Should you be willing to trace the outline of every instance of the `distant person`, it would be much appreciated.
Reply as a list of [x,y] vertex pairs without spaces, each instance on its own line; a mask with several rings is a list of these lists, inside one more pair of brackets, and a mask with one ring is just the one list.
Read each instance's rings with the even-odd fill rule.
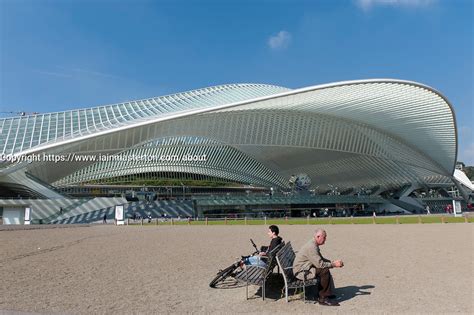
[[108,214],[104,213],[103,220],[103,224],[106,224],[107,222],[107,215]]
[[240,263],[242,268],[242,264],[249,265],[256,265],[264,267],[266,266],[269,255],[272,251],[274,249],[282,243],[282,239],[279,235],[279,230],[278,226],[274,225],[270,225],[268,231],[268,235],[271,240],[269,247],[262,247],[261,249],[262,251],[257,255],[251,256],[245,259]]
[[446,213],[449,214],[451,213],[451,205],[447,205],[445,209]]
[[[325,258],[321,255],[320,248],[325,243],[327,234],[325,230],[321,229],[317,229],[314,233],[314,237],[309,241],[297,252],[293,265],[293,272],[296,278],[301,280],[319,278],[318,286],[319,294],[318,300],[319,304],[329,306],[339,306],[339,303],[332,301],[335,297],[332,291],[332,287],[334,286],[332,277],[329,269],[334,268],[340,268],[344,266],[343,262],[340,260],[331,261]],[[311,297],[315,298],[316,296]]]
[[426,214],[429,215],[431,214],[429,205],[427,205],[425,209],[426,210]]

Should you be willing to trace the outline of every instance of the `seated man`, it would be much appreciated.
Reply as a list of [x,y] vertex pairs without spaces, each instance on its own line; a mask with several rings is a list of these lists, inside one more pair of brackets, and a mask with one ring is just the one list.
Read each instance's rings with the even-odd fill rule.
[[340,268],[344,266],[343,262],[340,260],[331,261],[325,258],[321,255],[319,247],[325,243],[326,239],[326,231],[318,228],[314,233],[314,238],[307,242],[296,255],[293,265],[293,272],[296,278],[301,280],[308,279],[313,279],[319,276],[320,280],[318,283],[319,295],[318,301],[320,305],[333,306],[338,306],[339,303],[331,301],[330,298],[334,298],[331,288],[333,285],[333,280],[329,269],[336,267]]
[[243,260],[241,264],[250,265],[256,265],[264,267],[266,266],[266,261],[268,258],[268,254],[279,245],[282,243],[282,239],[279,235],[279,228],[275,225],[269,226],[268,235],[271,239],[270,245],[267,247],[262,246],[261,252],[257,255],[248,257]]

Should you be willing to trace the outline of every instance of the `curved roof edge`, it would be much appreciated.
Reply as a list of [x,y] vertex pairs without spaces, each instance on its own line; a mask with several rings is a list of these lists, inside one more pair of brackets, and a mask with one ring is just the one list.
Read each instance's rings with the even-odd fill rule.
[[474,185],[469,179],[465,173],[457,169],[456,169],[453,176],[455,180],[456,180],[463,185],[471,190],[471,192],[474,192]]
[[381,78],[379,79],[367,79],[343,81],[317,85],[291,90],[280,93],[255,98],[221,105],[210,108],[203,108],[184,111],[163,117],[158,117],[153,119],[149,119],[145,121],[141,121],[124,126],[120,126],[112,129],[103,130],[93,133],[39,146],[14,154],[17,156],[29,154],[63,145],[72,143],[124,130],[156,123],[214,111],[236,107],[256,102],[313,91],[336,87],[351,85],[371,83],[395,83],[409,85],[422,88],[432,92],[440,96],[448,106],[453,118],[455,137],[455,157],[452,168],[452,173],[454,173],[458,152],[458,145],[457,122],[452,104],[449,101],[441,92],[427,85],[413,81],[394,79]]
[[[44,113],[40,113],[40,115],[45,114],[57,114],[70,111],[76,111],[92,109],[101,107],[114,106],[126,103],[133,102],[137,102],[151,100],[157,98],[163,98],[176,96],[181,94],[188,93],[202,92],[208,89],[219,89],[228,88],[234,86],[253,86],[251,85],[260,86],[264,86],[278,88],[290,91],[293,89],[286,87],[272,84],[254,83],[230,83],[228,84],[224,84],[216,85],[195,89],[178,92],[160,95],[151,97],[135,99],[127,100],[120,102],[110,103],[106,104],[94,105],[90,107],[81,107],[59,111],[48,112]],[[29,116],[37,116],[37,114],[30,114],[23,116],[0,117],[0,119],[8,119],[25,118]]]

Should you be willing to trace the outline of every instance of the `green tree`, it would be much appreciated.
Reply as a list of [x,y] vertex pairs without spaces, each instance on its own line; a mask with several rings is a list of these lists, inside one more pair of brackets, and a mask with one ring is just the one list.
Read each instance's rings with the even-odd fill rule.
[[474,180],[474,166],[467,166],[463,168],[463,170],[469,179],[472,181]]

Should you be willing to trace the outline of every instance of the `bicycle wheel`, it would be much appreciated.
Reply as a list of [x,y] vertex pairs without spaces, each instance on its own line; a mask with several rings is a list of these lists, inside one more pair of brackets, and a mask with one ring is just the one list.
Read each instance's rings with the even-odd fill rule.
[[232,265],[218,272],[216,276],[209,284],[209,285],[211,288],[215,288],[215,287],[218,283],[223,281],[227,278],[232,274],[236,267],[235,264],[232,264]]

